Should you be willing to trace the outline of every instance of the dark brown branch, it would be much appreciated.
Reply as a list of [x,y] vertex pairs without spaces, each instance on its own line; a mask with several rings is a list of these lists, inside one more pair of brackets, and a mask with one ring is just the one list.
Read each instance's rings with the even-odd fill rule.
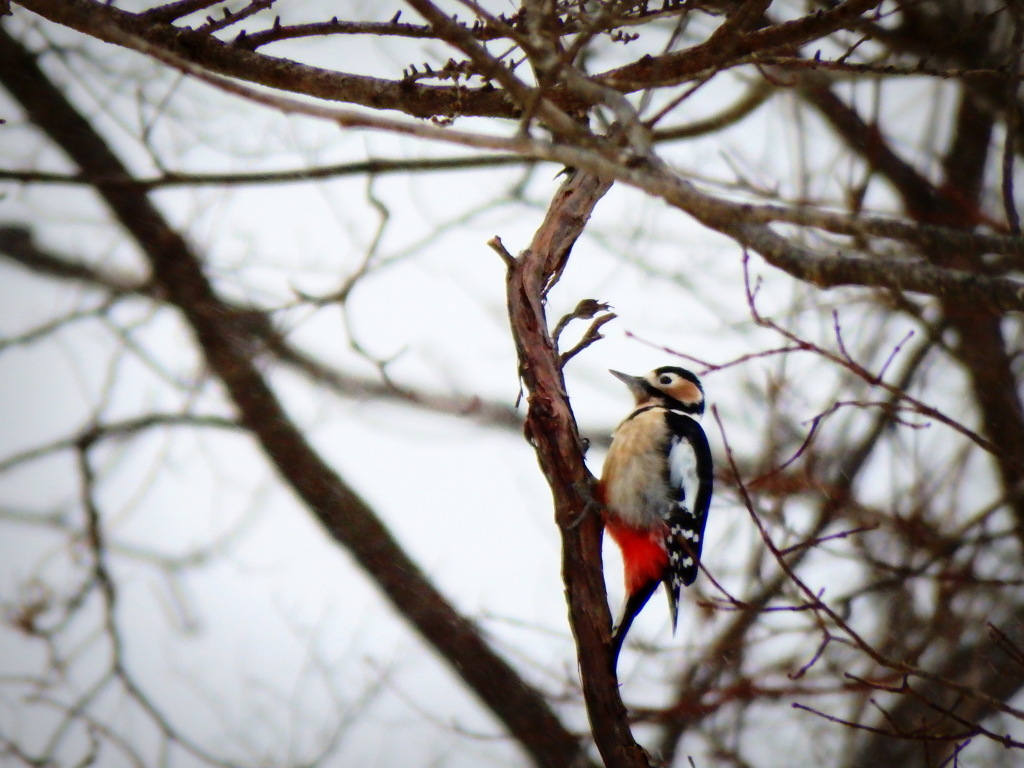
[[853,285],[922,293],[948,301],[963,302],[995,314],[1024,311],[1024,282],[1006,278],[990,277],[971,271],[938,267],[926,262],[899,261],[894,259],[878,260],[834,254],[826,255],[798,246],[766,227],[737,227],[733,230],[741,239],[774,266],[803,281],[822,288]]
[[1020,234],[1020,216],[1017,208],[1014,181],[1014,169],[1018,136],[1018,131],[1021,126],[1021,107],[1018,97],[1021,76],[1022,56],[1024,56],[1024,10],[1019,3],[1011,2],[1006,6],[1013,19],[1014,32],[1009,53],[1008,71],[1006,78],[1007,97],[1006,102],[1006,129],[1001,167],[1002,177],[1000,185],[1004,211],[1009,230],[1013,234]]
[[170,23],[189,14],[202,10],[218,3],[221,0],[178,0],[151,9],[140,15],[147,21],[153,23]]
[[665,128],[653,131],[652,140],[657,143],[698,137],[723,130],[741,121],[767,102],[777,90],[764,80],[759,80],[736,102],[709,117],[687,124]]
[[496,81],[505,91],[506,98],[512,101],[520,110],[535,109],[538,116],[554,131],[559,134],[584,139],[587,134],[568,114],[550,101],[548,96],[538,88],[532,89],[518,77],[500,60],[491,55],[469,30],[439,9],[431,0],[406,0],[417,12],[427,20],[437,33],[438,37],[456,47],[472,60],[479,74]]
[[611,185],[587,173],[577,172],[564,182],[556,194],[532,242],[509,270],[507,289],[510,322],[519,358],[521,376],[528,393],[527,438],[533,445],[554,497],[555,518],[562,535],[562,568],[572,629],[576,640],[583,693],[596,744],[606,766],[648,768],[651,764],[646,752],[634,741],[608,658],[610,619],[603,577],[600,546],[602,525],[589,491],[592,480],[583,463],[583,452],[575,420],[568,403],[559,355],[550,336],[542,296],[582,232],[595,205]]
[[[328,100],[348,102],[373,108],[398,110],[419,117],[471,115],[516,118],[530,101],[527,89],[479,46],[480,37],[460,23],[453,22],[427,0],[414,0],[413,6],[427,15],[437,36],[469,53],[487,76],[493,78],[504,87],[429,86],[405,80],[390,80],[333,71],[261,54],[197,31],[166,24],[178,16],[178,4],[160,7],[146,14],[132,14],[94,0],[17,0],[18,4],[50,20],[105,41],[122,45],[125,34],[138,37],[150,44],[218,74]],[[878,4],[881,0],[848,0],[833,9],[742,35],[724,52],[707,43],[658,57],[646,56],[632,64],[590,78],[594,84],[626,92],[676,84],[723,68],[753,61],[753,54],[789,47],[825,36]],[[568,136],[578,132],[563,116],[593,105],[574,88],[554,87],[544,91],[540,116]]]
[[237,430],[241,427],[235,420],[216,415],[210,415],[187,413],[152,413],[140,417],[92,425],[71,436],[55,440],[47,444],[24,450],[0,460],[0,472],[5,472],[20,465],[60,452],[71,450],[84,443],[92,445],[103,441],[127,439],[154,428],[179,427],[192,428],[208,428],[226,430]]
[[593,320],[593,321],[579,341],[572,347],[559,355],[560,363],[563,367],[575,356],[594,343],[604,338],[600,331],[601,327],[616,318],[615,313],[609,313]]
[[251,0],[248,5],[237,11],[232,11],[226,6],[222,8],[222,17],[217,19],[208,16],[205,24],[197,28],[197,32],[209,34],[229,27],[272,6],[275,0]]
[[416,117],[455,116],[466,114],[497,117],[514,117],[516,111],[502,91],[491,87],[471,88],[450,86],[432,86],[398,80],[389,80],[328,70],[262,54],[222,41],[213,36],[165,24],[152,24],[142,15],[133,14],[94,0],[18,0],[19,5],[51,21],[74,29],[103,41],[121,44],[126,35],[141,38],[154,47],[162,49],[220,75],[326,100],[353,103],[381,110],[397,110]]
[[27,227],[10,225],[0,227],[0,256],[5,256],[15,263],[35,273],[64,280],[73,280],[92,285],[97,285],[114,296],[126,294],[153,295],[153,286],[145,281],[131,276],[110,271],[102,272],[91,266],[61,258],[39,247],[34,240],[32,230]]
[[353,175],[383,175],[395,173],[416,173],[486,168],[512,165],[529,166],[533,161],[518,155],[487,155],[478,157],[467,156],[404,160],[378,159],[290,170],[243,173],[200,173],[168,172],[156,177],[88,178],[78,175],[28,171],[0,170],[0,180],[9,180],[22,183],[74,185],[119,184],[146,190],[166,187],[187,186],[237,186],[259,184],[292,183],[298,181],[309,181]]
[[275,42],[303,37],[335,35],[367,35],[373,37],[400,37],[418,39],[434,39],[437,35],[429,25],[419,25],[397,22],[354,22],[335,18],[331,21],[292,25],[278,25],[270,29],[250,34],[241,35],[234,41],[234,45],[252,50]]
[[881,0],[847,0],[826,11],[819,11],[789,22],[769,26],[738,36],[726,51],[720,51],[716,45],[709,45],[710,41],[658,57],[646,57],[634,63],[598,75],[594,78],[601,83],[625,92],[677,84],[689,81],[699,74],[746,62],[749,55],[789,49],[828,35],[850,23],[854,19],[879,5]]
[[998,68],[992,67],[981,67],[959,68],[952,67],[940,68],[926,66],[919,62],[911,65],[898,65],[885,58],[885,63],[859,62],[821,58],[812,59],[781,55],[766,55],[758,57],[758,63],[765,67],[769,66],[780,74],[812,71],[824,73],[895,77],[927,77],[945,80],[958,80],[966,82],[991,79],[1002,76]]

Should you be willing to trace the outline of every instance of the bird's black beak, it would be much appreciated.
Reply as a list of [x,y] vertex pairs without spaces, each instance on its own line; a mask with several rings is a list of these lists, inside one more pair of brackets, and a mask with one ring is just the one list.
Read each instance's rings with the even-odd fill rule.
[[645,378],[630,375],[609,368],[609,372],[621,381],[626,384],[632,394],[638,401],[643,398],[648,397],[650,393],[650,387]]

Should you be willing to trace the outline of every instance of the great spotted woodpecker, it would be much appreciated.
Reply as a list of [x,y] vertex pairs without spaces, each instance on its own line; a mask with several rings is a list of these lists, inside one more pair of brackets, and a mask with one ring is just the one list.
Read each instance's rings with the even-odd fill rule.
[[610,661],[614,670],[628,628],[661,582],[665,585],[674,632],[677,621],[677,604],[681,586],[692,584],[696,578],[713,483],[712,461],[707,439],[698,421],[705,408],[703,388],[694,373],[678,367],[662,367],[640,377],[609,371],[628,386],[636,401],[632,413],[616,428],[597,489],[597,500],[603,505],[606,530],[622,550],[625,575],[626,600],[612,633]]

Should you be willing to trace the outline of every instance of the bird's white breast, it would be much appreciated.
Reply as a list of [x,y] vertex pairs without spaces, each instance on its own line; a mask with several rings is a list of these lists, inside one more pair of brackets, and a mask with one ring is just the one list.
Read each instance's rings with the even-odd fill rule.
[[668,458],[665,452],[668,437],[664,408],[653,408],[641,412],[623,422],[616,431],[603,470],[606,504],[623,522],[641,528],[651,527],[664,520],[672,502],[670,489],[667,483],[672,469],[665,466]]

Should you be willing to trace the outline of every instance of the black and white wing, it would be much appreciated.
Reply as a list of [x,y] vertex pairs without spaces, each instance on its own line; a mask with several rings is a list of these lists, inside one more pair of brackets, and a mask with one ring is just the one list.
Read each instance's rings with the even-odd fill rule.
[[697,577],[705,527],[713,488],[713,470],[711,454],[704,431],[695,419],[681,412],[670,411],[665,415],[669,431],[668,460],[668,477],[674,496],[666,521],[671,532],[667,544],[669,567],[665,580],[674,627],[676,622],[676,607],[680,588],[692,584]]

